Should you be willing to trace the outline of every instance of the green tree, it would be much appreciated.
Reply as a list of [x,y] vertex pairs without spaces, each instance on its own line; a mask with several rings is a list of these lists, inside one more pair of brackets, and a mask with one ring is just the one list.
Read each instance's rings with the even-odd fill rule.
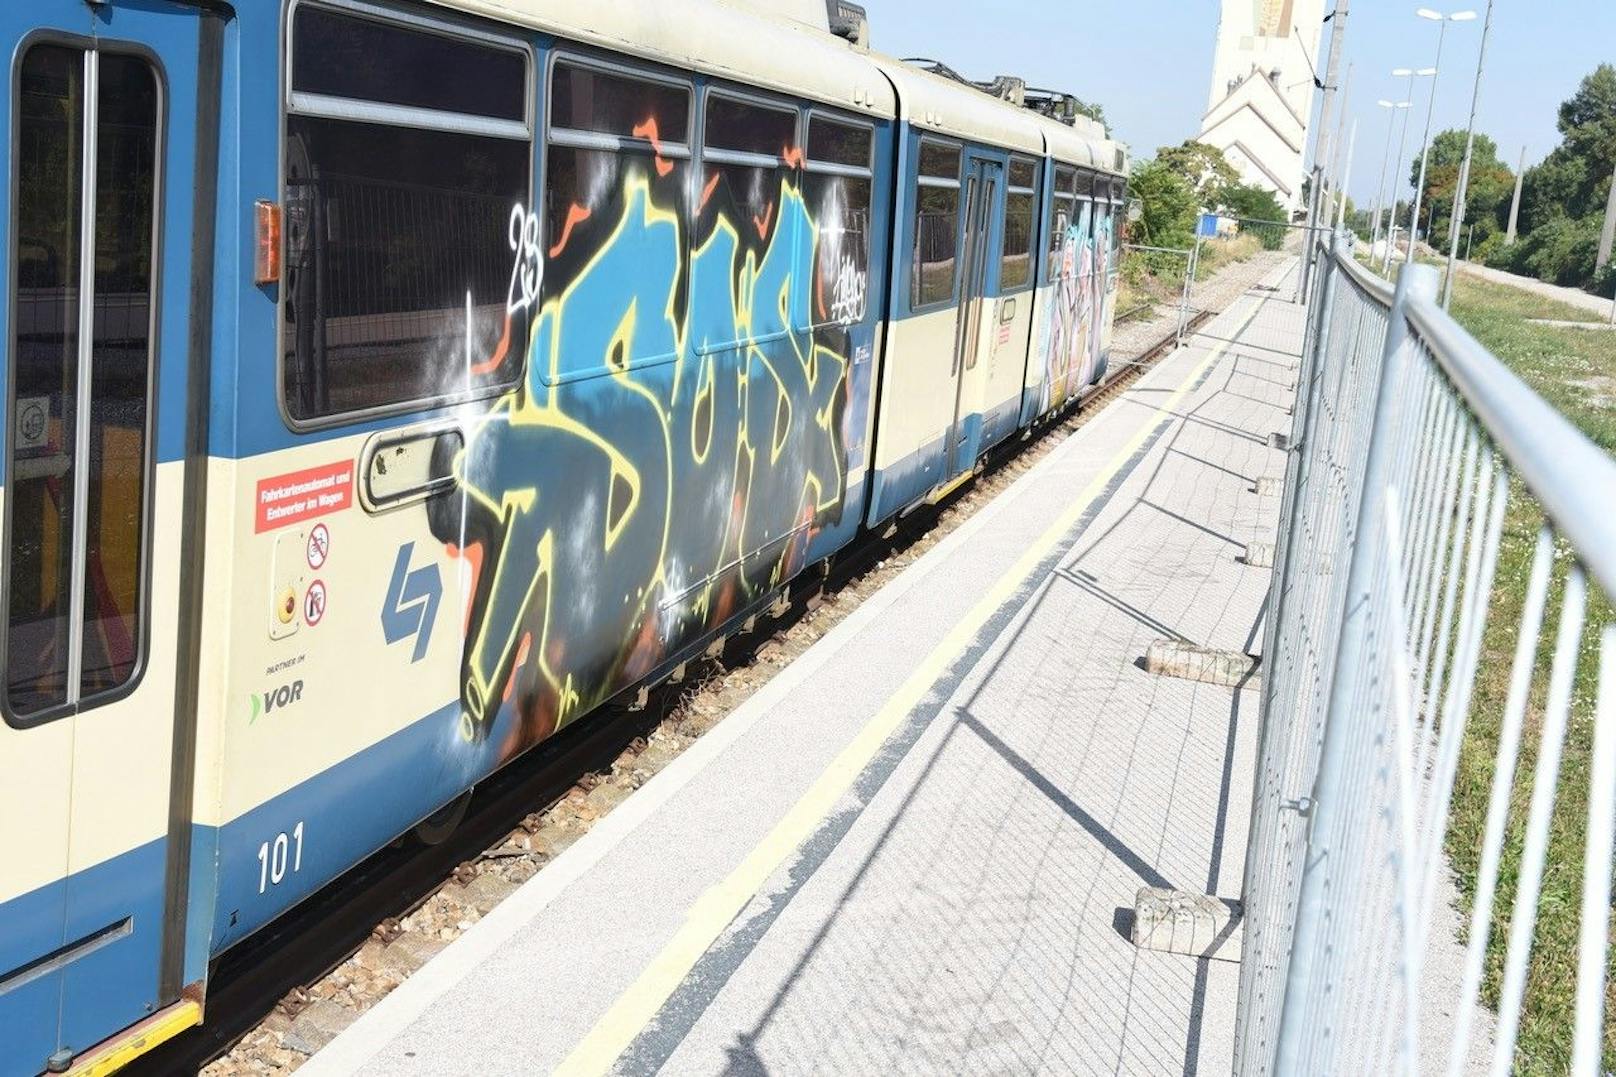
[[1239,174],[1227,160],[1221,150],[1209,144],[1190,139],[1177,146],[1159,148],[1156,160],[1183,178],[1194,191],[1202,206],[1215,207],[1221,202],[1223,190],[1239,183]]
[[[1420,229],[1427,241],[1440,249],[1445,249],[1467,137],[1465,130],[1449,129],[1438,133],[1432,140],[1427,166]],[[1476,226],[1477,243],[1505,227],[1509,201],[1513,196],[1514,174],[1499,158],[1495,140],[1478,131],[1474,140],[1470,178],[1467,192],[1465,221]],[[1419,182],[1420,159],[1417,154],[1411,162],[1409,182],[1412,187]],[[1405,215],[1397,222],[1406,228],[1407,220]]]
[[1128,189],[1142,203],[1142,214],[1137,224],[1139,241],[1147,245],[1184,248],[1193,243],[1198,204],[1195,192],[1186,179],[1173,169],[1158,160],[1144,160],[1135,164]]
[[1604,62],[1592,73],[1584,78],[1573,96],[1561,104],[1558,115],[1558,127],[1564,139],[1563,146],[1569,153],[1585,162],[1586,174],[1577,194],[1577,204],[1570,215],[1577,216],[1596,207],[1597,198],[1608,190],[1608,180],[1616,163],[1616,66]]
[[1600,225],[1616,161],[1616,65],[1602,64],[1582,80],[1574,94],[1559,106],[1557,123],[1563,142],[1523,176],[1520,242],[1510,247],[1492,249],[1491,263],[1559,283],[1590,287],[1609,286],[1607,281],[1597,280],[1593,267]]
[[1265,249],[1280,249],[1287,230],[1270,222],[1285,222],[1284,210],[1273,193],[1259,186],[1247,184],[1234,184],[1224,188],[1218,208],[1221,213],[1240,219],[1239,230],[1243,233],[1250,232],[1261,240]]
[[1524,175],[1520,227],[1522,234],[1528,234],[1557,219],[1572,216],[1571,208],[1579,199],[1578,193],[1587,182],[1587,162],[1560,145],[1540,163],[1527,169]]

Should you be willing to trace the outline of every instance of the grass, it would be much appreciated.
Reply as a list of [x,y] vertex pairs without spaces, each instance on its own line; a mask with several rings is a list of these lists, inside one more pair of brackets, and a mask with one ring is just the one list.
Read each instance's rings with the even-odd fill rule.
[[[1124,252],[1120,268],[1120,289],[1116,317],[1119,322],[1152,317],[1160,306],[1177,306],[1181,297],[1185,268],[1185,256],[1170,253],[1129,250]],[[1208,239],[1202,243],[1196,278],[1197,282],[1207,280],[1225,266],[1247,260],[1262,251],[1263,245],[1256,235],[1239,235],[1229,238]]]
[[[1599,627],[1613,617],[1609,600],[1592,588],[1562,766],[1516,1057],[1516,1071],[1531,1074],[1565,1073],[1570,1063],[1580,897]],[[1598,320],[1590,313],[1508,286],[1461,276],[1456,283],[1452,312],[1457,320],[1539,394],[1606,450],[1616,453],[1616,332],[1543,326],[1527,319]],[[1467,904],[1474,893],[1499,726],[1537,532],[1543,523],[1543,513],[1518,481],[1512,481],[1474,700],[1455,790],[1447,849]],[[1526,732],[1512,793],[1510,819],[1493,918],[1483,998],[1498,1006],[1509,921],[1514,907],[1527,809],[1534,781],[1549,664],[1571,552],[1562,541],[1556,548],[1555,569],[1527,714]],[[1606,1023],[1604,1069],[1616,1069],[1616,1026]],[[1616,997],[1615,965],[1607,978],[1607,1010]]]

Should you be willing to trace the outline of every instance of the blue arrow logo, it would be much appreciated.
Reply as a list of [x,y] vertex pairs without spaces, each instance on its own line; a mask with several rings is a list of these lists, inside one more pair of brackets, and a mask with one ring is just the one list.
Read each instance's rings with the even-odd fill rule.
[[390,645],[414,635],[416,640],[411,662],[417,662],[426,654],[442,593],[442,582],[438,566],[435,562],[414,570],[409,568],[414,542],[408,542],[398,550],[381,619],[386,642]]

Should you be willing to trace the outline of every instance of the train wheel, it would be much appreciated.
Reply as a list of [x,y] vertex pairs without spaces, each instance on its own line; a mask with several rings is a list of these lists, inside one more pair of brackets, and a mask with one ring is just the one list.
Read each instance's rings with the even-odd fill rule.
[[412,832],[414,836],[421,844],[432,846],[442,843],[454,832],[465,816],[473,794],[473,789],[469,788],[453,800],[416,825]]

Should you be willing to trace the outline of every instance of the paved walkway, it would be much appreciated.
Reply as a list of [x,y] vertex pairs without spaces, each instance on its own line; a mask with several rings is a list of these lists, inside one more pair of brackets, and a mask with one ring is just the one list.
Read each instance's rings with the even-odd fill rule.
[[1295,265],[1286,262],[965,524],[929,551],[496,909],[310,1061],[303,1074],[760,1073],[1224,1073],[1231,1061],[1237,965],[1135,950],[1123,933],[1137,888],[1151,884],[1232,896],[1239,892],[1253,771],[1257,693],[1147,675],[1139,663],[1151,641],[1167,636],[1238,651],[1258,646],[1268,571],[1239,561],[1247,542],[1271,536],[1279,501],[1255,492],[1256,479],[1283,475],[1284,454],[1267,446],[1270,431],[1289,428],[1285,409],[1304,317],[1283,286]]
[[1506,284],[1595,313],[1608,319],[1612,313],[1613,300],[1594,295],[1580,289],[1565,287],[1473,263],[1461,261],[1457,264],[1461,272],[1492,282]]

